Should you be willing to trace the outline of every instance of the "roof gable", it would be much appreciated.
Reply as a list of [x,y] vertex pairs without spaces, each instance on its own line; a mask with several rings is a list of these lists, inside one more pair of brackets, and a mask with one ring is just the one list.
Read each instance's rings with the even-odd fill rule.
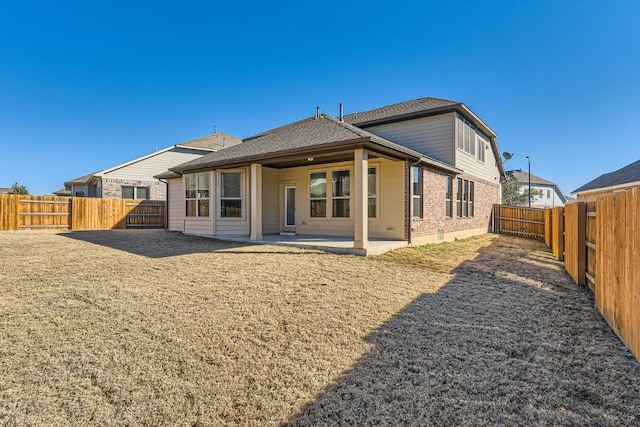
[[603,174],[573,191],[572,194],[622,185],[636,182],[640,182],[640,160],[638,160],[613,172]]

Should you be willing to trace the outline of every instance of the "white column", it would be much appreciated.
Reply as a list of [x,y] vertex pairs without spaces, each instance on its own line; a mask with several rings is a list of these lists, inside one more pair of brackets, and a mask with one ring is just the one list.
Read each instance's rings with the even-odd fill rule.
[[258,164],[251,164],[250,173],[250,213],[251,211],[250,220],[250,240],[262,240],[263,237],[262,232],[262,165]]
[[368,248],[368,161],[368,153],[362,149],[357,149],[354,151],[355,169],[355,178],[354,211],[355,223],[354,244],[354,248],[360,249],[364,249]]

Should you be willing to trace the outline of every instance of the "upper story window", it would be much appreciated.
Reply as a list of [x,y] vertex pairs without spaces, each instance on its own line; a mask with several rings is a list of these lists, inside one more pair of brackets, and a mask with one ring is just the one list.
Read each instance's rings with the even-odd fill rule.
[[122,186],[121,189],[122,199],[143,199],[148,200],[150,191],[149,192],[149,187],[125,186]]
[[222,172],[220,175],[220,216],[223,218],[238,218],[242,217],[242,176],[241,172]]
[[482,163],[486,162],[485,161],[485,153],[488,147],[488,143],[485,139],[485,138],[478,134],[477,137],[477,160]]
[[184,175],[186,208],[186,216],[201,217],[208,217],[209,213],[210,201],[209,197],[210,193],[210,181],[208,172]]
[[468,121],[459,116],[456,120],[456,147],[460,150],[472,156],[476,157],[478,161],[484,163],[486,155],[486,151],[488,144],[488,139]]

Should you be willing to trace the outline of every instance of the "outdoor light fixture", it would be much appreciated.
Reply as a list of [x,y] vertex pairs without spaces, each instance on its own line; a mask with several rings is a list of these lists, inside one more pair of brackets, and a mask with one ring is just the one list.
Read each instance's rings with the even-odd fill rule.
[[308,157],[307,161],[308,160],[310,162],[314,160],[314,157]]

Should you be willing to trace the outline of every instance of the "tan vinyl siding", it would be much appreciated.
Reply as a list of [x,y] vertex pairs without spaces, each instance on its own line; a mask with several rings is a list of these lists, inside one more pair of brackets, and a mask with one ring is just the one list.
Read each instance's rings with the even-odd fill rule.
[[166,171],[170,168],[200,157],[208,152],[204,151],[179,149],[174,149],[157,154],[123,167],[104,174],[104,176],[113,179],[147,180],[151,180],[153,176],[158,175]]
[[182,178],[176,178],[168,181],[168,229],[172,231],[184,231],[185,207],[185,196]]
[[214,235],[213,232],[213,220],[210,218],[203,218],[187,217],[184,222],[184,233],[187,234],[210,236]]
[[446,163],[453,164],[455,159],[454,151],[456,146],[453,143],[455,139],[455,113],[449,113],[440,115],[370,127],[367,127],[366,130],[438,160],[442,161]]
[[[458,139],[459,133],[455,132],[455,138],[452,139],[455,152],[455,167],[463,170],[468,174],[492,182],[499,183],[500,174],[494,153],[490,145],[490,138],[483,134],[481,135],[485,141],[484,155],[485,154],[484,162],[478,161],[478,151],[479,149],[476,134],[481,132],[473,126],[473,138],[472,142],[475,146],[474,153],[470,154],[462,149],[458,148]],[[465,126],[460,119],[455,119],[455,126]]]
[[280,213],[279,184],[279,170],[264,167],[262,176],[262,187],[263,185],[262,202],[263,234],[276,234],[280,231],[279,224]]
[[[353,212],[354,179],[355,175],[353,162],[345,162],[307,167],[302,167],[280,170],[280,180],[283,185],[289,182],[297,182],[298,209],[296,233],[301,234],[347,236],[353,236],[355,223],[353,218],[310,218],[309,187],[310,173],[327,171],[327,211],[330,216],[332,203],[330,191],[331,181],[331,172],[335,170],[349,170],[351,179],[351,216]],[[404,163],[383,159],[370,159],[368,167],[377,167],[378,191],[378,218],[369,219],[369,237],[404,238]],[[280,227],[284,227],[283,218],[279,218]]]

